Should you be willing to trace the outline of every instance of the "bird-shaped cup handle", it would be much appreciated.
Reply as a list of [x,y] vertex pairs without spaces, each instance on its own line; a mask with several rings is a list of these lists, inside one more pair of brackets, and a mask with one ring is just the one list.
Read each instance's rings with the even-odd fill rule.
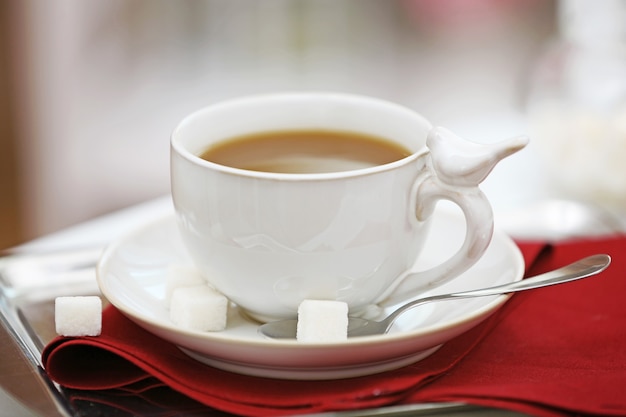
[[478,144],[461,138],[445,128],[435,127],[429,133],[427,139],[428,152],[424,155],[426,168],[420,173],[413,186],[410,205],[415,207],[414,216],[410,221],[420,223],[429,218],[439,200],[450,200],[461,208],[466,221],[465,239],[460,249],[443,263],[425,271],[408,272],[397,279],[378,300],[378,305],[391,305],[443,284],[467,270],[479,260],[490,244],[494,227],[492,206],[478,186],[488,175],[499,161],[525,147],[528,142],[527,137],[517,137],[493,144]]

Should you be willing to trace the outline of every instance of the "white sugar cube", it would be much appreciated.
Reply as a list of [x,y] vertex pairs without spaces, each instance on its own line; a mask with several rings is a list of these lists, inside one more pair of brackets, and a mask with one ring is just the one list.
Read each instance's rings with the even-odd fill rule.
[[97,296],[66,296],[55,298],[55,323],[56,333],[62,336],[97,336],[101,334],[102,320],[102,304],[101,299]]
[[220,331],[225,329],[227,320],[228,299],[220,293],[206,285],[196,285],[198,286],[180,287],[173,290],[170,305],[170,319],[176,325],[184,328],[201,331]]
[[298,341],[307,342],[335,342],[347,339],[348,317],[348,306],[345,302],[328,300],[303,300],[299,306],[298,311],[298,317],[296,337]]
[[169,265],[166,275],[166,303],[169,305],[173,291],[177,288],[201,285],[205,283],[205,280],[198,269],[192,266],[184,265]]

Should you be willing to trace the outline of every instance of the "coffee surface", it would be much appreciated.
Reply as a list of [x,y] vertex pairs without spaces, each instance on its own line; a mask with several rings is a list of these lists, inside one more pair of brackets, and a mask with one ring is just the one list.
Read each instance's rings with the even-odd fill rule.
[[353,132],[312,130],[288,131],[266,132],[227,139],[208,148],[200,155],[203,159],[223,165],[246,170],[281,173],[321,173],[347,171],[390,163],[408,157],[412,152],[400,145],[387,139]]

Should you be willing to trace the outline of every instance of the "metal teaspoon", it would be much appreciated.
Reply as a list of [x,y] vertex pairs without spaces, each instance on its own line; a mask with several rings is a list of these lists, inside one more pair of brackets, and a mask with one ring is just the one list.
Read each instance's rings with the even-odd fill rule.
[[[400,315],[408,310],[427,303],[438,301],[498,295],[527,290],[569,282],[598,274],[608,267],[611,261],[610,255],[598,254],[583,259],[558,269],[526,279],[501,285],[480,289],[426,297],[412,301],[398,308],[382,321],[376,321],[353,317],[349,317],[348,330],[348,337],[378,335],[387,333],[395,321]],[[283,339],[296,339],[297,322],[296,318],[271,322],[261,325],[258,330],[262,334],[270,338]]]

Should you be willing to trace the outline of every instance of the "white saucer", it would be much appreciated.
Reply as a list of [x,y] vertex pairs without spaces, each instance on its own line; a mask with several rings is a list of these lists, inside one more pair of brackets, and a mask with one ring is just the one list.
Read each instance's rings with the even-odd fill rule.
[[[125,315],[142,327],[160,337],[177,345],[191,357],[217,368],[243,374],[284,379],[334,379],[360,376],[391,370],[419,361],[436,351],[442,344],[475,326],[504,304],[509,296],[498,296],[433,303],[408,312],[402,316],[389,334],[350,339],[346,342],[327,344],[305,344],[290,340],[271,340],[257,333],[258,324],[239,312],[237,306],[232,306],[229,312],[227,329],[221,332],[195,332],[176,327],[170,320],[165,298],[165,278],[169,265],[192,265],[191,261],[182,245],[173,215],[139,229],[107,248],[98,265],[98,283],[103,295]],[[477,264],[461,276],[431,292],[436,294],[490,286],[521,280],[524,270],[523,258],[517,246],[503,233],[496,231],[489,249]],[[435,214],[428,243],[416,266],[416,270],[425,269],[447,258],[461,243],[464,232],[464,220],[457,212],[439,209]]]

